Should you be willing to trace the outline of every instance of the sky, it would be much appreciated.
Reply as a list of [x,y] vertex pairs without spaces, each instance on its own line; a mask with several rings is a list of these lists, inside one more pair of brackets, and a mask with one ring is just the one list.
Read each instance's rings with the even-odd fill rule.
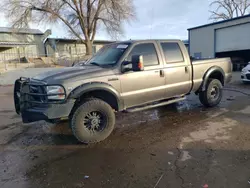
[[[209,9],[209,5],[211,0],[134,0],[134,4],[136,9],[136,19],[130,23],[123,24],[124,31],[124,35],[119,40],[140,39],[181,39],[183,40],[188,39],[188,34],[187,29],[193,27],[209,23],[210,22],[209,17],[210,16]],[[38,29],[44,31],[47,29],[52,29],[52,37],[56,37],[65,38],[69,37],[62,24],[58,23],[53,25],[46,25],[42,24],[38,25],[31,25],[31,28]],[[101,40],[111,40],[112,38],[106,34],[105,29],[99,29],[96,36],[96,39]],[[0,13],[0,27],[8,27],[10,26],[8,22],[4,17],[3,13]]]

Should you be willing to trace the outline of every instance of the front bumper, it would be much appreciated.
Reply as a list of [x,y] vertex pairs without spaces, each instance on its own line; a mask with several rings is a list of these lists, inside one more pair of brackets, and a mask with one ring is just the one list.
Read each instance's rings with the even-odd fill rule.
[[242,71],[241,76],[241,80],[245,82],[250,82],[250,72],[243,73]]
[[64,104],[55,104],[49,105],[46,107],[34,107],[22,110],[21,113],[23,123],[29,123],[42,120],[49,121],[56,120],[68,117],[74,105],[74,101],[70,101]]
[[[16,80],[14,90],[14,99],[15,107],[17,114],[21,114],[23,123],[28,123],[43,120],[48,121],[55,120],[63,118],[67,118],[70,114],[73,107],[75,103],[75,100],[71,100],[55,101],[52,102],[48,100],[46,100],[47,95],[45,93],[41,93],[41,90],[39,90],[39,93],[32,93],[30,87],[33,86],[46,87],[46,83],[33,83],[31,84],[29,80],[21,78],[22,79]],[[39,85],[34,85],[37,84]]]

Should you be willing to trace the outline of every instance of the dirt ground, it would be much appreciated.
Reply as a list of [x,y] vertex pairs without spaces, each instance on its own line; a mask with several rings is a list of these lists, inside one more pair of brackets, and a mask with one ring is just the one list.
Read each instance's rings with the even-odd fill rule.
[[13,101],[11,92],[13,88],[9,87],[0,87],[0,188],[14,188],[42,188],[46,187],[53,188],[142,188],[177,188],[181,187],[200,188],[207,184],[210,188],[250,188],[250,85],[244,85],[235,80],[232,84],[226,86],[222,103],[216,108],[206,109],[201,106],[196,95],[190,95],[185,102],[180,103],[147,111],[129,114],[117,114],[116,129],[108,139],[100,143],[91,145],[85,145],[78,143],[72,135],[67,122],[54,125],[43,122],[28,124],[22,124],[20,117],[14,113]]

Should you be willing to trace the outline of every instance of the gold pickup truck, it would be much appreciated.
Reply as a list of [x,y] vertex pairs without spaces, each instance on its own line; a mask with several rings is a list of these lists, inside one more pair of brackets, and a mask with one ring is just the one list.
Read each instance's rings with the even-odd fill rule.
[[80,141],[86,143],[92,143],[101,141],[108,137],[114,129],[115,123],[115,112],[121,111],[131,112],[153,108],[185,100],[185,96],[193,92],[198,95],[201,103],[207,107],[213,107],[220,103],[222,96],[222,87],[232,78],[232,64],[230,58],[225,58],[201,60],[191,60],[184,44],[178,40],[133,40],[111,44],[104,47],[95,55],[81,66],[57,69],[39,75],[33,78],[21,78],[16,80],[14,92],[14,96],[16,112],[21,115],[24,123],[32,122],[42,120],[52,122],[64,119],[69,119],[73,134]]

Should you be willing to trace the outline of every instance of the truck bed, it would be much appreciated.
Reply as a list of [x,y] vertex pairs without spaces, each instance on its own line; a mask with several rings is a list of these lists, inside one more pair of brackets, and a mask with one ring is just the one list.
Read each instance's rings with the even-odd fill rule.
[[[197,91],[199,88],[202,82],[203,77],[208,70],[212,67],[219,67],[223,70],[225,71],[225,77],[227,77],[231,75],[232,69],[231,59],[229,58],[216,58],[214,59],[193,60],[192,62],[193,70],[193,83],[194,83],[193,87],[193,91]],[[231,66],[227,66],[230,62]]]

